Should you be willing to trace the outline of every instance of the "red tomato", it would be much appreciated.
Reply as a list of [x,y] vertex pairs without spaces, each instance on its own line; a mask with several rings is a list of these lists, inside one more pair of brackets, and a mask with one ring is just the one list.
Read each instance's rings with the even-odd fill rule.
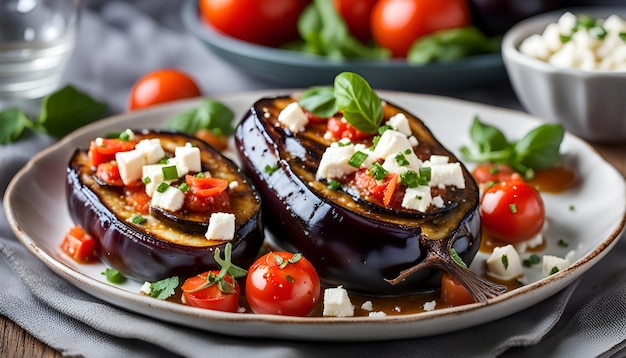
[[394,57],[406,57],[409,48],[419,37],[439,30],[469,26],[471,22],[471,14],[467,0],[381,0],[373,7],[371,19],[371,27],[374,40],[381,46],[390,49]]
[[450,274],[446,272],[442,272],[441,279],[441,284],[440,295],[442,300],[446,303],[452,306],[457,306],[461,305],[474,303],[475,301],[467,289]]
[[103,182],[108,185],[117,186],[124,186],[123,182],[121,178],[118,165],[116,161],[111,161],[109,162],[98,164],[95,175]]
[[370,20],[372,9],[378,0],[333,0],[334,5],[338,12],[345,21],[351,34],[362,42],[365,43],[371,39],[372,35],[370,25]]
[[388,206],[393,196],[398,180],[398,173],[389,173],[382,180],[378,181],[370,174],[368,169],[360,169],[355,174],[354,181],[354,185],[370,196],[373,199],[379,202],[383,203],[383,205]]
[[61,245],[62,251],[79,263],[88,263],[97,261],[95,250],[95,241],[92,236],[87,233],[81,226],[75,225],[67,232]]
[[[181,287],[182,291],[183,302],[188,305],[196,307],[228,312],[237,312],[239,307],[240,288],[237,282],[234,280],[233,293],[228,293],[220,290],[219,285],[215,283],[203,288],[207,283],[207,278],[209,274],[218,275],[220,270],[212,270],[214,271],[205,272],[187,279]],[[228,284],[233,285],[233,281],[231,276],[227,275],[223,278]]]
[[255,313],[266,314],[275,314],[293,316],[305,316],[311,313],[319,299],[321,291],[320,282],[317,273],[311,263],[300,255],[287,252],[270,252],[261,257],[250,267],[246,281],[246,297],[251,308]]
[[223,191],[214,195],[210,196],[196,195],[192,190],[188,190],[185,194],[183,207],[189,210],[199,212],[211,212],[228,211],[230,208],[230,199],[227,192]]
[[186,175],[185,178],[186,182],[191,188],[194,193],[199,196],[212,196],[224,191],[228,186],[228,181],[223,179],[210,177],[199,177],[191,175]]
[[142,185],[138,185],[134,186],[124,186],[124,197],[127,204],[131,206],[139,213],[145,215],[149,214],[150,203],[151,199],[145,191],[145,187]]
[[206,22],[225,34],[245,41],[268,46],[276,46],[298,38],[297,21],[302,11],[309,1],[301,0],[200,0],[199,5],[201,15]]
[[156,104],[187,98],[199,97],[201,94],[199,87],[191,77],[185,73],[181,71],[173,69],[163,69],[151,72],[145,75],[136,82],[131,90],[129,97],[129,110],[134,110],[149,107]]
[[512,180],[498,183],[486,189],[481,199],[480,208],[483,228],[486,234],[498,240],[509,243],[520,242],[531,238],[540,232],[544,224],[545,218],[545,210],[543,201],[538,191],[532,185],[520,180]]
[[350,124],[344,119],[336,117],[329,117],[327,123],[327,131],[331,133],[333,137],[338,139],[345,138],[356,141],[362,139],[373,136],[359,130]]
[[521,175],[509,166],[504,164],[482,163],[475,167],[472,174],[475,179],[479,184],[492,183],[497,183],[497,182],[513,180],[513,179],[520,180],[522,179]]
[[96,141],[91,141],[88,153],[88,156],[92,164],[97,167],[100,164],[115,160],[115,154],[118,152],[128,151],[134,149],[135,143],[131,141],[124,141],[120,139],[110,139],[104,138],[101,143],[96,143]]

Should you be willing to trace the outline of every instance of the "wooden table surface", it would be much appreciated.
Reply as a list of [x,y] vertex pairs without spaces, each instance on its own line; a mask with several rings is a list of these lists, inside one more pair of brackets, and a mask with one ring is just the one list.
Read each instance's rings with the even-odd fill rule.
[[[5,357],[9,358],[18,357],[43,357],[47,358],[52,357],[59,358],[63,356],[60,353],[52,348],[44,344],[22,329],[10,320],[3,316],[0,316],[0,357]],[[624,175],[626,176],[626,144],[617,144],[615,145],[603,144],[594,146],[600,153]]]

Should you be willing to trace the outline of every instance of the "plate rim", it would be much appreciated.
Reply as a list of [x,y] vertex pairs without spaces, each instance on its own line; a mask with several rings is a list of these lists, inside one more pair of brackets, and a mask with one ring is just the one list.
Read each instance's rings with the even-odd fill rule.
[[[25,164],[11,180],[4,196],[3,205],[9,225],[22,244],[39,259],[60,276],[87,293],[104,300],[115,306],[128,309],[114,301],[120,299],[126,300],[136,306],[136,311],[152,318],[173,322],[165,317],[161,318],[150,315],[153,310],[160,312],[167,311],[171,315],[182,315],[188,318],[210,319],[215,323],[237,326],[238,322],[255,322],[269,327],[276,324],[308,327],[312,325],[324,327],[324,331],[314,336],[303,337],[297,334],[293,337],[280,337],[287,338],[318,340],[372,340],[371,336],[347,338],[335,336],[338,327],[343,330],[347,325],[359,332],[368,327],[389,324],[411,326],[417,322],[427,322],[436,319],[448,320],[460,315],[480,315],[485,313],[485,308],[492,307],[486,313],[500,317],[499,312],[508,310],[502,307],[507,302],[525,299],[532,303],[521,308],[527,308],[553,295],[577,278],[590,268],[613,248],[623,231],[626,220],[626,210],[622,214],[621,222],[591,251],[572,264],[568,268],[553,275],[489,300],[487,305],[477,303],[427,312],[378,318],[370,317],[293,317],[269,315],[228,313],[204,310],[165,301],[160,301],[96,280],[56,259],[23,230],[14,214],[12,199],[18,184],[37,162],[70,144],[75,138],[103,127],[128,120],[138,116],[156,114],[165,110],[183,109],[193,106],[205,98],[196,98],[155,106],[144,110],[117,114],[83,127],[38,153]],[[507,111],[523,114],[527,119],[539,120],[523,112],[441,96],[418,94],[398,91],[380,90],[380,97],[390,98],[397,96],[419,97],[471,105],[498,111]],[[288,93],[292,93],[292,90],[262,90],[220,95],[210,98],[218,100],[239,98],[243,99]],[[378,337],[379,340],[418,337],[448,332],[447,329],[426,334],[416,334],[412,331],[402,333],[396,332]],[[597,155],[614,171],[619,174],[616,168],[605,160],[589,143],[567,132],[566,135],[582,143]],[[549,290],[556,285],[561,288],[546,296],[532,293],[539,287]],[[456,324],[454,331],[476,325],[472,324]],[[266,335],[240,333],[232,335],[263,337]],[[191,322],[193,327],[213,331],[204,327],[197,326],[197,322]],[[484,320],[477,324],[487,323],[492,320]],[[89,289],[96,290],[98,294],[94,295]],[[264,333],[271,334],[273,330],[269,330]]]

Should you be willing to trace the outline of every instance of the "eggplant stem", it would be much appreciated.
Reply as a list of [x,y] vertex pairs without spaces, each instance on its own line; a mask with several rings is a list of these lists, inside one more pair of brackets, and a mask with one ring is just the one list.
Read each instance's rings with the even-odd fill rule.
[[506,291],[506,286],[492,282],[478,275],[469,269],[463,267],[456,262],[450,253],[453,244],[461,233],[457,233],[454,235],[450,235],[443,239],[439,240],[432,240],[422,233],[420,237],[421,246],[426,249],[427,253],[425,259],[415,265],[400,272],[396,278],[392,279],[385,279],[389,284],[396,285],[403,281],[408,277],[416,272],[426,268],[436,268],[448,272],[465,287],[473,298],[475,302],[488,304],[488,299],[498,296]]

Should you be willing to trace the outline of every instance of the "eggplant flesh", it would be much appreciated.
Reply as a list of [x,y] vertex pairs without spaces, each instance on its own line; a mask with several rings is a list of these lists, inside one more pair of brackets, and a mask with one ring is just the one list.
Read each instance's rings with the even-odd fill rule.
[[[94,170],[85,150],[77,149],[71,157],[67,170],[67,200],[71,218],[95,238],[97,253],[102,262],[119,271],[128,278],[152,282],[173,276],[189,277],[201,272],[218,268],[214,258],[214,252],[218,247],[223,254],[227,241],[207,240],[201,232],[193,226],[200,222],[208,222],[208,213],[169,213],[169,220],[164,220],[156,215],[142,215],[148,220],[142,224],[134,224],[130,219],[137,212],[125,202],[121,187],[99,185],[94,178]],[[159,138],[166,153],[173,153],[175,148],[189,143],[200,148],[202,170],[210,172],[212,176],[239,183],[227,189],[231,204],[230,212],[235,214],[235,236],[232,242],[232,262],[246,268],[256,257],[264,241],[261,213],[261,200],[252,183],[235,164],[201,140],[179,133],[160,131],[144,130],[135,132],[136,139]]]
[[[466,264],[471,263],[480,245],[481,231],[478,187],[467,169],[461,164],[466,185],[465,189],[449,189],[444,198],[446,204],[444,208],[422,213],[390,209],[368,203],[345,191],[328,189],[326,183],[315,176],[323,151],[331,143],[324,139],[325,124],[318,128],[309,125],[304,132],[293,133],[281,126],[277,119],[281,110],[296,99],[290,96],[261,98],[254,104],[237,127],[235,139],[241,158],[242,168],[254,183],[264,202],[264,223],[278,246],[288,250],[300,252],[312,262],[324,284],[330,286],[341,285],[349,290],[367,295],[382,296],[429,292],[439,288],[439,273],[443,263],[456,265],[450,257],[449,248],[453,247]],[[421,120],[395,105],[384,102],[385,119],[401,111],[408,117],[412,132],[420,143],[412,149],[423,160],[434,154],[448,156],[450,162],[458,162],[454,155],[441,145]],[[421,242],[424,238],[449,241],[446,251],[437,255],[445,258],[436,265],[430,265],[393,284],[388,282],[404,271],[422,263],[430,256],[429,247]]]

